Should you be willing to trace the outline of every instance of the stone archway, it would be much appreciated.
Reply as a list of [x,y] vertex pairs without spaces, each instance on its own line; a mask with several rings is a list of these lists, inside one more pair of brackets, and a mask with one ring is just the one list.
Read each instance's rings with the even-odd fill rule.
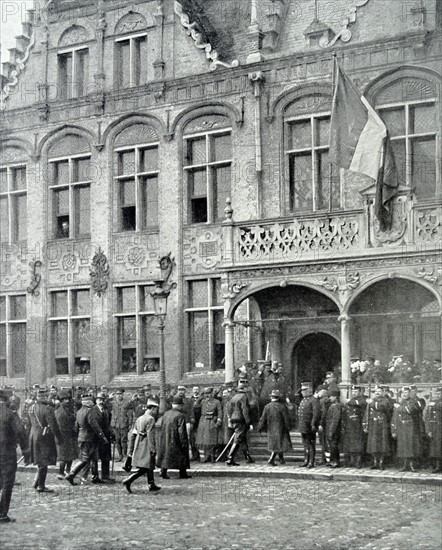
[[315,332],[307,334],[299,339],[294,345],[292,353],[292,387],[297,390],[302,382],[313,382],[313,388],[323,382],[327,371],[331,370],[335,370],[340,366],[341,360],[341,346],[338,340],[331,335],[323,332]]

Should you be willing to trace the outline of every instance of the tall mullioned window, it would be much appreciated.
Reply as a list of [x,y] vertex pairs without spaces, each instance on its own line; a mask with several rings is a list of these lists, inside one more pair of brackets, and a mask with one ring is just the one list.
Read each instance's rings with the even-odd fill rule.
[[136,87],[147,83],[147,35],[143,33],[117,39],[115,43],[115,83],[117,88]]
[[[289,210],[295,212],[328,210],[330,206],[329,140],[330,122],[330,113],[326,112],[306,116],[292,117],[286,120],[285,154],[289,170]],[[332,207],[339,207],[340,201],[340,190],[338,184],[332,190]]]
[[50,159],[49,163],[50,183],[50,190],[52,198],[52,209],[53,237],[57,239],[83,237],[90,236],[90,203],[91,165],[90,155],[82,154]]
[[0,243],[25,241],[27,237],[27,182],[26,165],[0,166]]
[[64,290],[50,292],[50,314],[49,318],[50,330],[50,353],[53,371],[57,375],[70,375],[83,373],[88,373],[90,369],[90,323],[91,309],[90,290],[86,288]]
[[432,199],[442,192],[438,188],[440,184],[440,177],[437,164],[437,144],[439,112],[434,99],[428,99],[414,100],[378,105],[377,109],[389,132],[400,183],[413,188],[417,199]]
[[185,148],[184,168],[187,185],[188,207],[188,222],[193,224],[200,223],[213,223],[223,219],[226,199],[230,194],[231,184],[232,148],[231,132],[227,129],[201,133],[185,136],[184,150]]
[[225,343],[223,323],[224,316],[221,292],[221,279],[213,278],[188,281],[188,292],[186,313],[187,317],[189,348],[189,362],[192,369],[205,369],[212,370],[224,368]]
[[115,316],[117,323],[117,342],[118,364],[121,372],[137,374],[159,371],[159,342],[153,301],[150,294],[154,289],[154,285],[134,285],[116,287],[117,299],[117,312]]
[[26,304],[26,294],[19,294],[15,295],[0,295],[0,376],[17,377],[24,377],[26,369],[26,321],[27,317]]
[[150,144],[115,148],[117,169],[116,183],[118,190],[119,216],[119,231],[131,231],[152,229],[158,227],[158,184],[159,170],[158,147],[157,143]]
[[58,53],[58,96],[63,99],[68,99],[81,97],[87,94],[87,89],[89,77],[89,50],[83,46],[60,50]]

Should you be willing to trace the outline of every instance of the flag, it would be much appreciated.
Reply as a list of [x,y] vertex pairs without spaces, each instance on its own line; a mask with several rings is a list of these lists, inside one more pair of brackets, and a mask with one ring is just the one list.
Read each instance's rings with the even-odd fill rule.
[[356,88],[336,62],[337,67],[330,130],[330,162],[342,168],[368,176],[376,182],[376,192],[375,213],[382,229],[391,229],[392,217],[392,210],[391,201],[397,193],[398,185],[397,173],[391,145],[385,124],[364,96],[360,94]]

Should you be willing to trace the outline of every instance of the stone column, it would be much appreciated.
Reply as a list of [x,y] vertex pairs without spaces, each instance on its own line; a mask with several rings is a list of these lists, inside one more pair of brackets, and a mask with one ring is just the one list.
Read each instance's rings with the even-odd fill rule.
[[225,319],[224,325],[225,333],[225,383],[234,381],[234,323],[229,319]]
[[351,382],[350,368],[351,358],[350,325],[350,317],[346,314],[342,314],[338,319],[341,324],[341,374],[342,384],[349,385]]
[[282,336],[281,325],[279,321],[274,321],[265,324],[266,331],[266,335],[269,342],[270,358],[271,361],[275,361],[282,362],[282,354],[281,350],[282,346]]

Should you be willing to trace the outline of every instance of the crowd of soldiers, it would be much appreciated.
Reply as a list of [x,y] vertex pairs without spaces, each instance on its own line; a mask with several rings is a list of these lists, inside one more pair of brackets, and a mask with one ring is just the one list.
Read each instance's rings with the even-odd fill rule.
[[[372,398],[365,396],[363,386],[352,386],[349,399],[343,400],[333,372],[328,372],[323,383],[314,389],[311,382],[304,383],[294,395],[280,365],[277,361],[258,367],[248,362],[237,370],[235,381],[217,389],[193,387],[191,395],[186,396],[186,386],[179,386],[163,399],[161,416],[159,396],[153,394],[149,384],[131,394],[120,387],[111,394],[105,385],[99,391],[35,386],[23,404],[12,389],[0,389],[0,465],[2,488],[0,507],[0,521],[11,521],[8,512],[17,465],[16,446],[20,445],[25,464],[35,464],[38,469],[32,486],[39,493],[53,492],[45,485],[49,465],[59,464],[58,478],[75,486],[77,477],[85,485],[91,472],[91,483],[113,483],[114,462],[119,462],[130,475],[122,481],[127,492],[132,493],[131,485],[137,479],[146,475],[149,491],[160,491],[154,480],[154,467],[160,468],[160,478],[169,479],[168,469],[178,470],[180,479],[189,479],[190,460],[213,463],[225,459],[227,466],[236,466],[240,448],[248,464],[254,462],[249,449],[249,431],[267,432],[269,465],[285,464],[284,453],[293,449],[290,431],[296,429],[301,433],[304,449],[303,467],[312,468],[319,463],[334,468],[345,466],[384,469],[387,464],[394,466],[400,461],[400,471],[414,471],[429,461],[434,461],[434,472],[442,472],[442,388],[436,388],[436,398],[428,404],[418,396],[416,387],[404,386],[395,401],[386,385],[377,387]],[[317,439],[320,447],[320,456],[316,457]]]

